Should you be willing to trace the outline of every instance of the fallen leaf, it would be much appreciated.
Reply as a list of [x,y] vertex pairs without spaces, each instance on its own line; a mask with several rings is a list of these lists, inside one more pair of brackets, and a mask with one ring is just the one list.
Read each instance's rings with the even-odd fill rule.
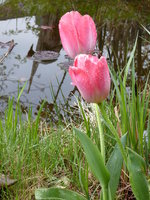
[[66,72],[69,68],[69,66],[73,66],[73,60],[68,60],[70,61],[59,63],[58,65],[62,70],[66,70]]
[[7,176],[3,174],[0,174],[0,190],[3,186],[4,189],[4,187],[8,187],[16,183],[18,181],[15,179],[11,179]]
[[54,51],[34,51],[33,48],[33,44],[32,44],[27,54],[27,57],[32,59],[33,60],[37,62],[49,61],[53,61],[57,60],[57,59],[59,55],[59,53]]
[[49,61],[56,60],[58,58],[59,54],[59,53],[52,51],[38,51],[34,53],[33,58],[34,60],[39,62],[40,61]]
[[0,42],[0,48],[6,48],[11,46],[12,45],[12,41],[9,41],[5,43],[4,42]]

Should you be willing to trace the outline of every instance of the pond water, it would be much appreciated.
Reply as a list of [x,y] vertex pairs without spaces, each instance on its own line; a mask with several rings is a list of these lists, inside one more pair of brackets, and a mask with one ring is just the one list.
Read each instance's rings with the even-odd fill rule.
[[[137,33],[139,34],[135,61],[136,65],[136,74],[138,81],[145,83],[150,67],[150,37],[144,30],[140,24],[142,24],[149,29],[150,19],[149,7],[145,4],[142,5],[126,3],[123,11],[122,8],[122,3],[114,3],[110,0],[110,5],[108,6],[101,2],[93,1],[87,1],[85,4],[84,1],[76,1],[76,4],[72,1],[64,1],[62,6],[60,1],[50,2],[52,1],[13,1],[0,1],[0,42],[5,43],[14,39],[15,46],[10,53],[0,64],[0,112],[2,113],[7,106],[8,98],[13,96],[17,97],[18,93],[18,86],[20,90],[27,80],[27,84],[20,100],[23,110],[28,109],[29,106],[32,106],[35,115],[42,101],[46,98],[48,107],[49,108],[56,102],[63,105],[67,102],[68,104],[72,105],[75,99],[73,95],[78,95],[78,91],[70,84],[71,80],[67,72],[68,68],[66,63],[71,62],[62,48],[58,30],[58,25],[60,17],[66,12],[74,9],[79,11],[83,14],[87,13],[92,16],[96,23],[98,34],[97,47],[103,55],[107,57],[109,62],[117,69],[117,63],[121,69],[125,64],[133,47]],[[27,57],[27,55],[33,43],[33,51],[43,51],[47,50],[59,53],[58,59],[56,59],[50,62],[39,62]],[[8,50],[9,46],[5,44],[0,47],[0,59]],[[42,28],[42,26],[50,26],[49,30]]]
[[[65,97],[68,97],[69,93],[73,90],[73,88],[70,83],[71,81],[68,75],[65,70],[62,70],[59,66],[60,63],[65,61],[65,52],[59,47],[57,50],[57,45],[60,46],[59,41],[55,43],[54,41],[50,42],[45,39],[47,33],[48,37],[47,40],[51,35],[50,31],[44,30],[42,37],[38,36],[34,31],[28,30],[26,26],[27,20],[29,20],[30,26],[36,26],[36,17],[32,17],[28,19],[26,18],[11,19],[4,21],[0,21],[0,41],[6,42],[13,39],[17,43],[9,55],[0,66],[0,80],[1,84],[0,90],[2,103],[7,106],[7,101],[8,97],[13,96],[17,97],[18,93],[18,84],[20,89],[27,80],[27,84],[23,93],[21,97],[21,102],[25,107],[31,105],[35,110],[40,101],[46,98],[48,102],[53,102],[52,94],[50,85],[52,85],[54,92],[54,97],[59,91],[61,95],[57,95],[60,100],[63,101],[59,86],[61,85],[61,89]],[[32,44],[35,50],[51,50],[52,48],[59,53],[58,59],[50,63],[43,63],[34,61],[31,59],[26,57],[29,50]],[[3,48],[2,51],[7,51],[7,48]],[[45,46],[48,45],[47,49]],[[45,40],[45,45],[43,40]],[[55,48],[56,44],[56,50]],[[3,104],[2,106],[4,108]]]

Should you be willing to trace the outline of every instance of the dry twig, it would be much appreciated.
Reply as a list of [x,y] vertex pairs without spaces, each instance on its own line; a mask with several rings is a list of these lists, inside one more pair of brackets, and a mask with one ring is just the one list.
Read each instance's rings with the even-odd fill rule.
[[12,40],[9,47],[8,51],[0,58],[0,62],[1,64],[4,60],[12,50],[13,49],[15,45],[14,40]]

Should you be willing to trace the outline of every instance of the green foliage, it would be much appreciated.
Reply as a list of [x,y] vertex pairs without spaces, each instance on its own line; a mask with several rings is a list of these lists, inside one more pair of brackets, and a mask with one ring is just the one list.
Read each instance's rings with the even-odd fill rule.
[[[106,166],[110,174],[109,188],[110,188],[112,199],[115,199],[116,192],[118,187],[119,183],[120,176],[123,163],[123,158],[119,148],[118,144],[116,144],[114,149],[112,153],[109,158],[108,162],[107,162]],[[123,136],[122,135],[121,141],[124,147],[125,147],[127,138],[127,134]]]
[[87,120],[84,109],[83,108],[79,99],[78,100],[78,104],[82,114],[84,122],[86,129],[87,134],[90,138],[91,134],[90,128],[90,124],[89,117]]
[[85,198],[81,195],[76,192],[71,191],[69,190],[58,188],[51,188],[49,189],[39,189],[35,191],[35,196],[36,200],[41,200],[45,199],[50,200],[48,199],[54,200],[58,200],[56,199],[63,200],[86,200],[86,198]]
[[82,145],[84,149],[86,158],[87,158],[89,165],[92,171],[95,175],[99,181],[101,183],[102,187],[107,187],[110,177],[109,173],[106,167],[105,166],[102,156],[97,147],[96,147],[88,136],[77,129],[74,128],[74,130]]
[[[136,47],[136,42],[125,69],[123,72],[111,70],[112,83],[114,88],[110,96],[110,102],[105,102],[99,106],[101,111],[102,123],[102,127],[104,131],[105,137],[109,138],[110,145],[107,139],[105,141],[107,157],[106,158],[108,161],[106,165],[99,149],[99,140],[98,129],[96,125],[90,121],[90,116],[86,114],[79,100],[79,105],[84,121],[84,125],[77,123],[75,124],[86,131],[86,135],[77,129],[73,130],[79,139],[84,150],[84,155],[80,146],[73,136],[72,132],[61,123],[55,124],[55,128],[42,121],[46,126],[41,126],[41,113],[45,102],[43,102],[36,118],[32,120],[32,109],[29,110],[26,120],[22,113],[19,100],[25,86],[21,90],[15,103],[14,98],[9,100],[7,109],[6,109],[4,118],[0,120],[0,159],[1,157],[0,173],[10,174],[13,178],[18,180],[17,185],[7,191],[7,198],[10,199],[24,199],[24,195],[31,199],[34,189],[38,187],[61,186],[53,179],[60,180],[61,178],[58,174],[63,174],[69,178],[69,184],[64,184],[63,187],[69,187],[73,185],[73,190],[81,188],[85,194],[86,198],[79,194],[69,190],[57,188],[43,189],[37,189],[35,195],[37,199],[49,198],[52,199],[60,198],[58,199],[89,199],[89,167],[103,187],[101,195],[105,189],[110,199],[114,199],[118,184],[123,160],[127,168],[126,173],[129,173],[131,187],[136,198],[140,200],[149,199],[148,183],[147,179],[148,175],[146,174],[149,169],[150,135],[150,115],[149,111],[150,95],[148,88],[149,75],[143,90],[137,86],[135,78],[135,70],[134,55]],[[59,108],[56,103],[55,108],[58,115],[58,122],[62,120]],[[109,149],[113,147],[114,139],[117,143],[111,155]],[[131,84],[128,83],[129,70],[131,67]],[[131,93],[127,93],[126,86],[130,86]],[[114,107],[117,107],[118,117],[114,112]],[[2,190],[2,198],[5,199],[5,194]],[[31,194],[27,193],[31,186]],[[125,142],[129,148],[125,149]],[[145,130],[147,134],[143,134]],[[123,141],[121,142],[121,135]],[[127,142],[125,141],[127,136]]]
[[[119,119],[119,126],[121,130],[122,135],[126,133],[128,133],[129,138],[128,139],[128,144],[130,148],[131,148],[142,156],[146,157],[145,152],[144,139],[143,141],[144,135],[144,130],[146,130],[147,125],[148,113],[148,109],[150,97],[150,93],[147,94],[149,77],[148,75],[147,80],[144,88],[142,92],[141,91],[138,87],[135,81],[135,73],[134,54],[136,46],[136,41],[130,57],[126,66],[124,74],[124,76],[122,79],[122,74],[120,71],[116,72],[113,69],[110,71],[112,79],[114,86],[114,93],[116,94],[115,99],[115,105],[117,106]],[[128,84],[128,85],[131,89],[131,93],[128,93],[126,89],[127,86],[127,82],[129,68],[131,68],[131,84]],[[113,129],[112,124],[110,128],[110,122],[109,124],[107,119],[107,124],[105,125],[109,126],[110,130],[114,132],[115,132],[114,127]],[[103,114],[104,120],[107,116],[107,113]],[[115,110],[111,110],[112,113]],[[105,111],[105,108],[102,109]]]
[[[16,184],[5,191],[6,190],[1,190],[1,199],[31,199],[33,194],[33,188],[39,185],[47,187],[48,182],[52,184],[52,183],[58,186],[69,184],[73,181],[74,177],[78,172],[74,165],[73,159],[74,155],[73,148],[73,138],[71,133],[70,135],[70,131],[63,126],[58,124],[57,128],[50,126],[43,121],[42,122],[40,116],[42,109],[43,104],[40,109],[36,118],[33,121],[31,108],[26,116],[22,114],[21,107],[19,101],[15,103],[14,97],[13,99],[9,99],[8,108],[6,109],[4,118],[0,120],[0,156],[1,160],[0,169],[0,174],[8,175],[12,178],[17,180]],[[72,175],[68,170],[71,162],[72,169]],[[77,188],[80,180],[76,179],[75,184]],[[67,177],[67,183],[63,181],[63,177]],[[58,179],[61,180],[62,178],[62,183],[57,183]],[[59,173],[59,176],[56,174]]]
[[[111,195],[111,199],[115,199],[116,193],[119,183],[121,171],[123,163],[123,158],[120,151],[118,144],[116,144],[112,153],[111,154],[107,163],[106,166],[110,174],[110,176],[109,187]],[[127,134],[125,135],[121,138],[121,143],[122,141],[123,146],[125,146],[127,137]],[[103,200],[103,196],[101,194],[101,200]]]
[[21,9],[21,11],[22,15],[27,16],[40,15],[44,15],[49,13],[58,15],[62,16],[65,13],[72,10],[77,10],[83,14],[88,14],[94,17],[96,21],[101,21],[102,19],[105,21],[110,20],[108,21],[114,20],[116,24],[120,21],[123,20],[133,20],[138,21],[142,23],[149,22],[150,17],[148,4],[149,6],[149,0],[147,0],[142,3],[139,1],[130,2],[113,0],[109,0],[109,3],[101,0],[98,1],[94,0],[83,1],[81,0],[73,1],[75,2],[64,0],[62,4],[62,0],[51,1],[49,0],[38,0],[34,1],[24,0],[20,2],[20,0],[7,0],[1,5],[0,14],[0,15],[5,16],[5,7],[10,8],[11,8],[11,12],[9,11],[8,15],[19,15]]
[[137,153],[130,149],[128,149],[128,168],[130,180],[130,183],[134,194],[137,200],[149,200],[150,198],[148,184],[148,182],[146,178],[146,165],[144,159],[139,155]]
[[[93,141],[92,125],[90,122],[90,117],[86,116],[83,108],[80,102],[78,102],[83,117],[85,129],[87,134],[83,133],[77,129],[73,128],[75,133],[79,139],[81,144],[83,147],[87,161],[91,170],[96,177],[100,183],[102,188],[101,195],[101,199],[108,199],[110,200],[115,198],[116,191],[118,186],[123,162],[124,162],[128,170],[126,173],[129,173],[130,181],[131,186],[134,194],[137,199],[149,199],[148,183],[147,178],[145,173],[148,167],[148,157],[149,141],[146,141],[149,136],[144,141],[144,131],[147,127],[147,132],[149,135],[149,123],[146,122],[150,118],[148,112],[147,112],[149,104],[150,94],[146,95],[148,84],[148,78],[142,93],[137,87],[135,80],[134,61],[134,53],[135,53],[137,38],[131,54],[131,55],[124,70],[124,76],[122,77],[123,72],[118,71],[117,73],[112,70],[111,75],[114,86],[114,90],[111,97],[109,104],[107,103],[100,104],[99,106],[103,119],[102,128],[105,132],[107,130],[109,135],[113,135],[117,143],[110,157],[107,157],[108,161],[105,167],[104,156],[101,155],[97,143],[94,144]],[[131,66],[131,94],[127,94],[126,88],[128,77],[129,69]],[[84,181],[82,176],[80,172],[80,183],[87,186],[81,188],[87,188],[88,181]],[[117,113],[114,114],[114,106],[113,97],[115,100],[115,104],[118,108]],[[87,197],[90,198],[88,195],[88,189],[83,189],[86,193]],[[100,139],[98,135],[94,139],[99,140]],[[128,150],[124,147],[127,145],[129,147]],[[82,160],[77,164],[83,164]],[[144,185],[140,188],[141,183]],[[97,118],[101,117],[97,114]],[[120,128],[118,131],[116,127]],[[120,139],[119,135],[123,137]],[[132,148],[133,150],[129,149]],[[146,161],[145,163],[144,158]]]
[[137,34],[137,37],[132,51],[129,59],[126,65],[123,79],[123,87],[125,88],[126,87],[126,83],[129,70],[129,69],[134,58],[136,48],[138,36]]
[[[119,126],[119,134],[125,135],[124,134],[128,133],[127,146],[131,148],[132,150],[125,151],[125,152],[121,150],[122,148],[120,144],[119,147],[123,156],[125,153],[124,160],[125,164],[128,169],[130,177],[130,183],[134,194],[137,199],[149,199],[148,184],[146,174],[142,170],[142,168],[149,171],[148,167],[149,163],[148,158],[149,151],[148,150],[149,136],[148,138],[149,130],[149,114],[148,109],[150,102],[150,93],[147,94],[148,89],[148,85],[149,75],[148,75],[146,83],[142,92],[137,86],[135,79],[135,72],[134,53],[135,53],[137,38],[130,57],[124,71],[124,76],[122,79],[122,72],[118,71],[119,72],[114,72],[114,70],[111,70],[111,75],[114,86],[114,90],[116,95],[115,98],[115,104],[118,108],[117,111],[117,116],[114,117],[117,119],[113,121],[114,123],[110,121],[107,110],[114,113],[114,109],[110,109],[112,105],[105,104],[100,106],[100,107],[105,124],[116,138],[118,144],[120,143],[117,137],[117,131],[115,127]],[[131,68],[131,85],[127,85],[131,87],[131,93],[129,94],[126,89],[127,84],[127,80],[129,72],[129,68]],[[144,130],[146,130],[147,136],[144,135]],[[109,113],[110,116],[115,116],[111,113]],[[142,187],[139,186],[143,183]],[[144,159],[146,161],[146,165],[145,163]]]

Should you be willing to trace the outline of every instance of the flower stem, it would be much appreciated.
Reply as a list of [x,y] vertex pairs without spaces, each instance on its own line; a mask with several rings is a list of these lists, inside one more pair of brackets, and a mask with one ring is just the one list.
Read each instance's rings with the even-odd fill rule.
[[103,187],[103,200],[109,200],[108,195],[108,188],[107,187]]
[[105,111],[103,107],[103,105],[99,104],[99,107],[103,117],[107,124],[107,125],[115,137],[120,149],[122,155],[125,163],[127,167],[127,160],[126,153],[120,139],[118,134],[116,130],[111,122],[108,117],[106,112]]
[[104,137],[101,121],[100,114],[100,110],[98,104],[94,104],[95,106],[96,116],[98,125],[100,140],[100,144],[101,154],[103,158],[104,164],[105,162],[105,148]]

